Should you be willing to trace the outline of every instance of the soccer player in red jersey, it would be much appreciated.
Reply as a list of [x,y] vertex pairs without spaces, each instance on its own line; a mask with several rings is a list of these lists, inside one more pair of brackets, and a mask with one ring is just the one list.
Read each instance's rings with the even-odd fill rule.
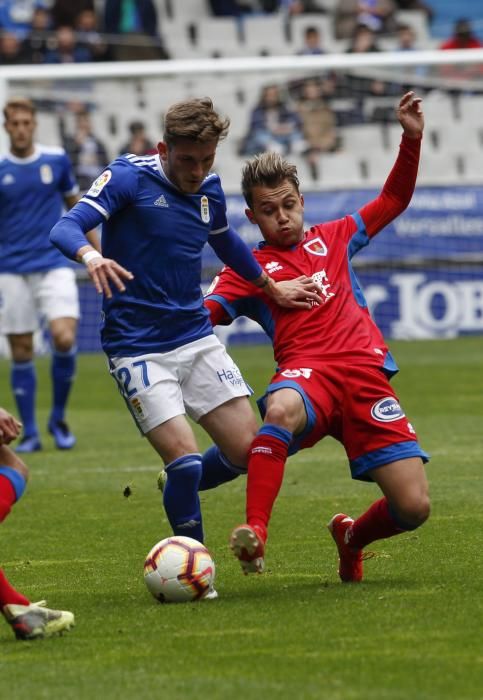
[[[0,608],[6,620],[11,626],[17,638],[25,640],[48,637],[70,629],[74,624],[74,615],[68,611],[51,610],[45,607],[45,601],[32,603],[22,594],[13,588],[0,567]],[[19,436],[22,425],[9,413],[0,407],[0,523],[6,518],[15,502],[21,497],[24,491],[28,477],[28,468],[24,463],[7,445]]]
[[430,506],[424,464],[427,459],[388,379],[398,370],[380,332],[370,316],[363,295],[350,264],[350,257],[408,206],[415,188],[424,122],[421,100],[410,91],[401,98],[396,113],[404,131],[397,160],[380,194],[354,214],[304,230],[304,205],[295,168],[275,153],[264,153],[248,161],[243,171],[242,188],[248,207],[246,213],[251,222],[258,225],[264,238],[254,256],[275,281],[310,278],[319,284],[322,303],[314,302],[309,310],[285,309],[275,306],[262,291],[254,290],[229,268],[224,268],[205,299],[213,324],[228,323],[241,314],[258,321],[271,337],[278,368],[261,402],[264,423],[250,447],[247,485],[247,523],[234,529],[229,542],[245,573],[262,571],[269,518],[281,485],[287,456],[302,448],[310,447],[329,434],[342,443],[348,456],[352,478],[377,482],[383,496],[355,521],[341,512],[333,517],[328,526],[339,551],[339,577],[344,581],[361,581],[363,549],[371,542],[417,528],[428,518]]

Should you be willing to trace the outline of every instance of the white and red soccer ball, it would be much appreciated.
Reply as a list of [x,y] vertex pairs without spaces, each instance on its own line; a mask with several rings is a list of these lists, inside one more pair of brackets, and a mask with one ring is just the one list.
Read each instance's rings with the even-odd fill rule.
[[144,563],[144,578],[147,588],[154,597],[161,602],[187,602],[202,599],[212,590],[215,576],[215,564],[209,552],[204,545],[192,538],[181,536],[172,536],[158,542],[149,552]]

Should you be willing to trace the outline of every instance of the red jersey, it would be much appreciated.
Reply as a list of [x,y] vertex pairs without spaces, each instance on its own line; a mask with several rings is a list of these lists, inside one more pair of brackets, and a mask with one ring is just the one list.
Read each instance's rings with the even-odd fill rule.
[[421,141],[403,136],[397,160],[379,196],[355,213],[338,220],[320,224],[305,232],[303,238],[296,246],[286,248],[260,243],[253,253],[265,271],[276,281],[293,279],[301,275],[312,277],[321,287],[322,304],[313,304],[311,310],[281,308],[263,292],[241,278],[229,268],[224,268],[212,284],[205,301],[210,313],[213,324],[230,322],[238,316],[246,316],[256,321],[262,326],[273,342],[275,360],[281,368],[286,366],[322,368],[326,362],[365,363],[385,368],[388,374],[398,371],[379,330],[369,314],[368,309],[350,262],[352,256],[369,242],[371,238],[408,206],[415,187]]

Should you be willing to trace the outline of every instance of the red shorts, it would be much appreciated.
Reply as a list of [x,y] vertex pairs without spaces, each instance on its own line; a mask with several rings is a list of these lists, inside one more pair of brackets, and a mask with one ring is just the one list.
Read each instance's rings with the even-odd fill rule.
[[263,416],[266,396],[282,388],[295,389],[303,399],[307,415],[307,423],[303,432],[293,438],[290,448],[290,455],[305,447],[310,447],[328,435],[334,437],[344,446],[348,457],[353,478],[371,480],[367,472],[373,468],[402,459],[417,456],[427,462],[428,457],[418,444],[416,433],[406,417],[386,376],[380,368],[368,365],[354,366],[328,363],[323,369],[299,368],[282,368],[274,375],[265,395],[258,403]]

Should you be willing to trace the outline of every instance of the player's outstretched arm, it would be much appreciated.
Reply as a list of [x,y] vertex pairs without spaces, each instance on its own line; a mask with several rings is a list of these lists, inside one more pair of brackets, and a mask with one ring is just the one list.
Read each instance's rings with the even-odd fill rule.
[[0,408],[0,445],[4,444],[8,444],[14,440],[19,436],[22,426],[22,424],[13,416],[8,412],[2,408]]
[[417,97],[414,92],[410,91],[401,98],[396,111],[400,123],[403,129],[403,135],[395,164],[385,182],[381,192],[376,198],[362,207],[359,212],[365,224],[367,235],[371,238],[380,231],[405,210],[410,203],[416,183],[424,124],[424,118],[421,98]]

